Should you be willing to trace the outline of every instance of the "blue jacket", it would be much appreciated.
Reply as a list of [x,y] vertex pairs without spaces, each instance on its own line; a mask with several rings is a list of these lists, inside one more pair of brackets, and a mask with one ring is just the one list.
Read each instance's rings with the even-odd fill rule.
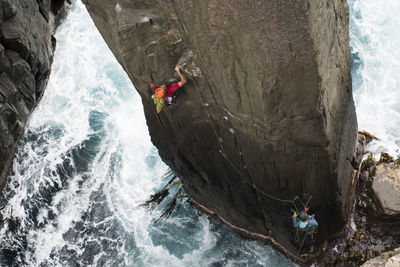
[[318,227],[318,224],[314,217],[310,218],[306,221],[307,224],[302,228],[301,220],[296,217],[292,217],[293,222],[293,226],[294,228],[298,228],[303,232],[310,232]]

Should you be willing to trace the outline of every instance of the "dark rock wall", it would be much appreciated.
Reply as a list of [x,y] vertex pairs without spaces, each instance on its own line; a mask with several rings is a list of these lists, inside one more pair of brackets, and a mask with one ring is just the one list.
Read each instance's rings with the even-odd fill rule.
[[[235,1],[229,0],[183,0],[169,1],[147,0],[83,0],[90,14],[107,43],[130,77],[142,99],[150,135],[162,158],[183,179],[185,191],[196,201],[234,225],[258,233],[272,236],[293,251],[297,250],[289,243],[294,236],[290,223],[292,205],[266,197],[243,180],[243,175],[264,192],[283,199],[291,199],[295,196],[305,199],[312,195],[312,209],[320,223],[320,239],[340,230],[348,214],[352,168],[350,162],[354,153],[357,131],[357,126],[351,88],[348,23],[349,15],[346,1],[330,0],[312,1],[278,0]],[[180,104],[167,108],[157,115],[147,83],[152,78],[157,85],[175,76],[173,69],[176,64],[182,65],[186,75],[192,79],[178,92]],[[210,114],[217,136],[204,110]],[[221,154],[224,150],[228,160]]]
[[41,0],[0,0],[0,125],[0,190],[5,185],[15,152],[18,140],[22,134],[29,115],[39,100],[46,86],[50,70],[56,42],[52,35],[56,26],[64,15],[68,5],[59,5],[55,7],[54,2],[61,1]]
[[351,179],[349,179],[353,170],[349,167],[349,163],[352,159],[352,154],[356,145],[357,125],[355,114],[355,107],[353,102],[350,70],[349,25],[349,9],[346,1],[342,0],[334,0],[332,1],[310,1],[310,17],[311,35],[314,42],[315,56],[318,63],[318,70],[320,85],[318,112],[323,114],[323,123],[324,130],[329,140],[327,146],[330,156],[334,163],[332,167],[337,179],[337,198],[342,200],[342,204],[339,208],[347,215],[350,211],[351,206],[346,204],[351,197]]

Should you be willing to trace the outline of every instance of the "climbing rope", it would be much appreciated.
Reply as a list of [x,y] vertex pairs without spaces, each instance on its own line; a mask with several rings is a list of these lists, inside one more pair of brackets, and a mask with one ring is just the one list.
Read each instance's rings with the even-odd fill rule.
[[[222,139],[218,134],[216,129],[211,119],[211,118],[210,114],[206,108],[206,106],[203,98],[200,93],[198,86],[194,79],[192,77],[191,81],[192,80],[195,86],[198,95],[200,100],[201,100],[203,109],[206,115],[208,120],[211,125],[218,142],[220,150],[220,152],[236,172],[241,176],[243,180],[251,186],[257,191],[261,194],[271,199],[285,203],[291,203],[294,207],[298,215],[300,213],[299,212],[296,205],[294,201],[298,198],[297,196],[292,200],[284,199],[274,196],[265,192],[254,184],[252,181],[243,174],[229,158],[225,152],[225,151],[222,145]],[[308,200],[307,203],[309,202]]]
[[[218,142],[220,150],[220,152],[229,163],[236,172],[242,177],[244,181],[254,188],[257,191],[263,195],[271,199],[285,203],[291,203],[294,207],[298,215],[300,213],[299,212],[296,205],[294,201],[297,197],[296,195],[296,198],[292,200],[282,199],[274,196],[265,192],[252,183],[250,179],[249,179],[244,175],[242,173],[236,166],[229,158],[225,152],[223,147],[222,144],[222,138],[220,138],[212,121],[209,113],[206,108],[205,103],[196,82],[194,78],[191,78],[195,86],[198,95],[202,103],[202,106],[207,118],[211,125]],[[196,47],[198,51],[199,49],[195,43],[192,47]]]

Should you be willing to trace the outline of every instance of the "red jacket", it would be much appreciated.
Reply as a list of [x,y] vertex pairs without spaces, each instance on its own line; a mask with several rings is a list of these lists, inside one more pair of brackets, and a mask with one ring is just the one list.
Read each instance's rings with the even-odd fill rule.
[[[165,97],[172,97],[175,92],[180,88],[179,83],[173,85],[169,85],[165,86],[167,87]],[[158,87],[154,87],[151,89],[155,92]]]

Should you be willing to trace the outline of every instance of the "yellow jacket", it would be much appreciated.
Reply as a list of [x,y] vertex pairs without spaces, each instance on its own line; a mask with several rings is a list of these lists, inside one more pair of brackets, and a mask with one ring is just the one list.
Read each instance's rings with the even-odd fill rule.
[[154,96],[153,94],[151,98],[153,99],[155,106],[156,104],[156,109],[157,113],[161,113],[160,112],[165,105],[165,101],[164,98],[162,98],[160,99],[155,97],[155,95]]

